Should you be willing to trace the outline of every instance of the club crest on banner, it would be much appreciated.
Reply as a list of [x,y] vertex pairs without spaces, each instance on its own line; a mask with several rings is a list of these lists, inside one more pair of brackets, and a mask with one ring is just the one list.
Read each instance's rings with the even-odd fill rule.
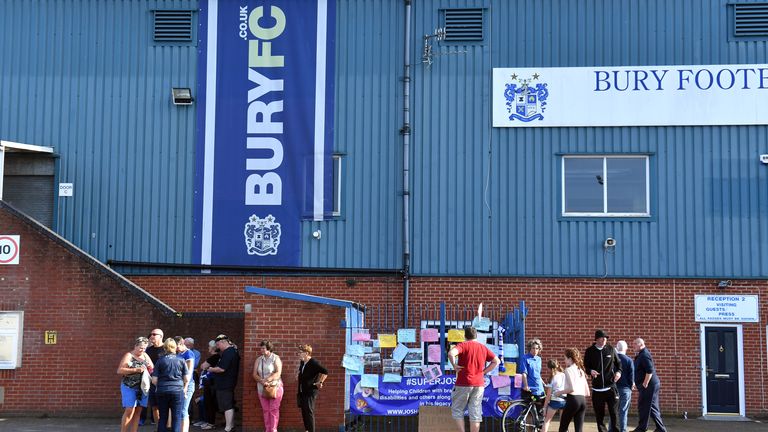
[[281,224],[277,223],[275,218],[270,214],[266,218],[262,219],[255,215],[251,215],[248,222],[245,225],[244,233],[247,252],[250,255],[264,256],[277,254],[281,235]]
[[512,82],[505,84],[504,94],[508,113],[510,113],[509,120],[519,120],[523,122],[527,122],[544,119],[543,113],[546,109],[549,92],[547,83],[534,83],[534,81],[539,81],[540,75],[535,72],[530,79],[519,78],[517,74],[510,75]]

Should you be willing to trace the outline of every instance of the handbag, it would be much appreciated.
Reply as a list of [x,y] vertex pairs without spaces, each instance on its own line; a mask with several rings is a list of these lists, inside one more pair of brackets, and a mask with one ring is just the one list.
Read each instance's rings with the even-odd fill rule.
[[276,384],[271,385],[265,384],[263,386],[263,394],[262,396],[266,399],[276,399],[277,397],[278,385]]
[[[263,390],[262,396],[266,399],[276,399],[278,390],[279,382],[275,382],[273,381],[271,385],[266,383],[262,384]],[[264,365],[264,359],[261,357],[260,362],[261,376],[263,377],[265,376]]]
[[146,368],[142,374],[140,386],[142,392],[144,396],[148,395],[150,389],[150,385],[151,381],[150,376]]

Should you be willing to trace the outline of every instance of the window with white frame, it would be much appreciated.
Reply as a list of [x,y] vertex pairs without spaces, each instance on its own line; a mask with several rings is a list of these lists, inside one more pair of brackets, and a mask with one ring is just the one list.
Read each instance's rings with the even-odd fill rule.
[[21,348],[23,329],[23,311],[0,312],[0,369],[14,369],[21,366]]
[[333,203],[332,216],[336,217],[341,216],[341,197],[342,189],[341,191],[342,165],[342,154],[332,154],[333,178]]
[[649,180],[649,157],[645,155],[618,155],[592,156],[575,155],[562,157],[562,216],[625,217],[644,217],[650,215]]

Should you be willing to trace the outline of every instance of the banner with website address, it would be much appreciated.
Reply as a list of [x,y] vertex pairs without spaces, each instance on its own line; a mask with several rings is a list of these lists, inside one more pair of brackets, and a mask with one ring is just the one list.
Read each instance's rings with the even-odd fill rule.
[[[377,416],[401,416],[418,415],[420,405],[437,406],[451,406],[451,393],[457,377],[445,375],[431,381],[421,378],[410,378],[404,377],[399,383],[384,382],[382,376],[379,377],[378,389],[368,388],[360,386],[361,376],[357,375],[350,375],[350,410],[353,414]],[[511,400],[520,398],[520,390],[514,387],[494,388],[489,377],[486,376],[485,388],[482,405],[484,417],[501,417]],[[499,395],[501,389],[509,390],[509,395]]]
[[301,253],[300,226],[302,219],[322,220],[331,210],[333,111],[335,4],[334,0],[272,0],[268,2],[252,0],[205,0],[200,2],[199,63],[197,96],[198,136],[195,194],[194,253],[200,264],[258,266],[299,266]]

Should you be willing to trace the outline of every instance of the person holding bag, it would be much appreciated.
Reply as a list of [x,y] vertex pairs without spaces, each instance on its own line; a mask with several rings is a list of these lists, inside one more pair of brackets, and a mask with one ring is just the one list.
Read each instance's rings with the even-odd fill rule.
[[298,390],[297,399],[299,407],[301,410],[305,432],[315,432],[314,408],[318,390],[322,388],[327,377],[328,371],[312,356],[313,348],[309,345],[299,345],[299,349],[300,362],[298,374]]
[[154,366],[152,361],[145,351],[149,342],[147,338],[143,337],[138,337],[134,342],[133,350],[124,354],[117,369],[117,374],[122,375],[121,386],[122,404],[124,411],[121,421],[121,432],[137,432],[139,424],[139,416],[143,407],[146,407],[148,398],[141,388],[143,375]]
[[265,427],[266,432],[277,432],[280,413],[280,406],[283,395],[283,384],[281,379],[282,363],[278,355],[273,352],[273,346],[270,341],[265,340],[259,343],[259,348],[261,355],[254,361],[253,377],[257,384],[260,403],[263,411]]

